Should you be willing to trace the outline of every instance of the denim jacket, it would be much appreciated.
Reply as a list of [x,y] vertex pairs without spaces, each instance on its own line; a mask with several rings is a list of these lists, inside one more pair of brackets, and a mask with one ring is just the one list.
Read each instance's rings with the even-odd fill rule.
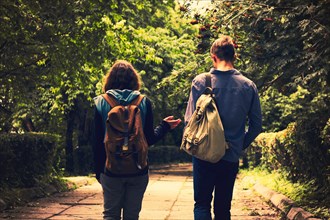
[[[225,156],[221,159],[232,162],[238,162],[240,156],[243,150],[247,148],[262,130],[262,119],[261,108],[257,89],[255,84],[236,70],[222,71],[211,69],[211,75],[212,87],[215,97],[218,109],[224,128],[226,141],[229,143],[229,149],[227,149]],[[191,90],[185,115],[185,123],[187,123],[192,115],[196,107],[196,101],[203,92],[205,88],[205,74],[200,74],[195,77],[192,82]],[[249,126],[246,128],[247,121]]]

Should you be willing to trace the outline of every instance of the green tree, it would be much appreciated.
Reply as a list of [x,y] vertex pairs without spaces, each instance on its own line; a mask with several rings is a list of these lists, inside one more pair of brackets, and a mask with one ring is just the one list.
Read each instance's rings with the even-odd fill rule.
[[[296,122],[296,129],[292,131],[296,147],[292,155],[298,155],[305,152],[310,156],[310,160],[305,160],[303,167],[314,167],[312,160],[318,160],[318,169],[324,171],[329,169],[322,169],[328,166],[329,150],[328,142],[323,139],[327,136],[330,111],[328,107],[330,103],[329,51],[330,35],[329,19],[330,2],[325,0],[304,0],[300,1],[270,0],[226,1],[215,1],[201,13],[190,7],[190,1],[185,1],[180,8],[191,20],[191,24],[199,27],[199,33],[196,37],[196,52],[200,54],[197,58],[197,69],[208,70],[210,63],[207,59],[211,42],[221,34],[227,34],[233,37],[237,46],[238,58],[236,64],[236,68],[243,71],[244,75],[256,82],[262,97],[265,123],[264,125],[265,131],[277,131],[284,128],[290,122]],[[304,181],[315,178],[320,186],[328,184],[327,174],[315,176],[312,169],[302,169],[296,166],[297,170],[302,170],[306,172],[298,174],[307,178],[298,178],[298,181]],[[176,81],[180,76],[173,74],[169,79]],[[185,78],[189,78],[191,73],[185,71]],[[309,149],[315,149],[311,155]]]
[[[142,90],[154,103],[154,112],[156,123],[166,116],[172,114],[178,117],[182,116],[181,112],[183,105],[177,106],[182,101],[181,97],[173,96],[173,90],[178,90],[175,84],[167,84],[163,82],[171,73],[182,69],[186,63],[191,62],[195,57],[192,37],[196,34],[196,28],[187,26],[188,20],[181,18],[173,9],[169,8],[165,11],[158,10],[153,16],[164,23],[160,26],[150,24],[149,26],[136,28],[129,24],[128,20],[122,20],[114,24],[107,16],[102,19],[106,24],[108,29],[105,42],[110,47],[115,59],[125,59],[130,61],[140,73],[144,84]],[[175,131],[172,136],[172,140],[177,144],[181,139],[181,135],[180,131]],[[112,59],[103,65],[108,68],[111,66]],[[169,139],[164,141],[169,143]]]
[[310,92],[306,89],[304,89],[299,85],[296,92],[291,94],[288,97],[272,87],[268,88],[263,94],[261,98],[260,97],[261,101],[263,113],[263,126],[265,131],[270,132],[275,132],[283,130],[292,122],[296,122],[301,116],[305,110],[304,108],[305,100],[308,96],[310,99]]
[[[98,91],[100,80],[113,61],[120,58],[129,60],[141,70],[146,83],[144,88],[146,92],[151,87],[169,71],[173,70],[174,62],[168,59],[176,53],[169,41],[183,42],[189,38],[184,33],[191,33],[173,19],[174,13],[171,9],[174,5],[174,1],[82,1],[71,0],[67,1],[58,0],[49,4],[45,2],[33,2],[21,0],[16,2],[2,1],[0,5],[1,15],[0,53],[2,58],[0,63],[1,85],[0,89],[1,105],[1,132],[18,131],[43,131],[57,133],[65,137],[67,170],[73,172],[73,149],[76,144],[87,144],[88,129],[84,125],[89,123],[88,120],[92,99]],[[148,81],[152,71],[155,78]],[[171,13],[170,19],[166,16]],[[185,50],[182,45],[180,50]],[[152,37],[148,38],[149,33]]]

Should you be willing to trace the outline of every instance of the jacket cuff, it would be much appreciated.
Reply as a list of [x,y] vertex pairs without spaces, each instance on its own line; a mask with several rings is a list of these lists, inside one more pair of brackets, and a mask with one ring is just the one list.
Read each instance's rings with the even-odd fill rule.
[[162,126],[165,132],[168,132],[170,129],[171,131],[170,126],[167,122],[163,120],[160,125]]
[[96,179],[99,180],[100,178],[100,173],[95,173],[96,175]]

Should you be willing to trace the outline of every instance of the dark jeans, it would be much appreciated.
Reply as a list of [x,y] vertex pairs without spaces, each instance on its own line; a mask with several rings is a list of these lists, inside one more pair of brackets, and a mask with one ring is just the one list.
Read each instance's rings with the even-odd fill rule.
[[214,220],[230,220],[230,213],[233,190],[234,185],[235,181],[238,171],[239,163],[235,163],[221,160],[216,163],[212,163],[197,159],[198,158],[193,157],[193,172],[194,194],[195,205],[194,208],[194,220],[211,220],[211,208],[212,194],[214,190]]

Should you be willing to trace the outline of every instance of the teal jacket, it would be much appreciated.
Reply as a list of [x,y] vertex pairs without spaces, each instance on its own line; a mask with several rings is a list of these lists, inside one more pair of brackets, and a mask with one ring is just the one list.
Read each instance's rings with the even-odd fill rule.
[[[110,90],[106,92],[108,94],[113,96],[117,100],[120,105],[127,105],[138,96],[140,95],[140,91],[135,91],[124,89],[126,90],[119,90],[115,89],[117,90]],[[111,108],[110,106],[102,96],[103,95],[100,95],[94,98],[94,100],[96,109],[101,116],[102,118],[102,124],[104,132],[105,132],[105,125],[108,113],[109,112]],[[146,102],[146,98],[144,98],[141,102],[139,106],[140,112],[141,110],[141,116],[143,127],[145,123],[145,118],[147,109]]]

